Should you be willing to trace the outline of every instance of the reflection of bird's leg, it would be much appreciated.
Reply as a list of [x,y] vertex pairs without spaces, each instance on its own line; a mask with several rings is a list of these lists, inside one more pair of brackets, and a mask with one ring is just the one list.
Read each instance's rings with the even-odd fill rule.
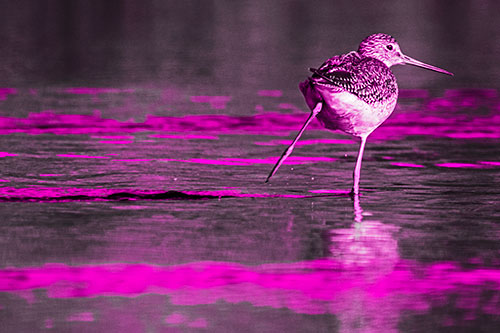
[[293,141],[291,145],[285,150],[280,158],[276,164],[273,168],[266,180],[267,183],[271,177],[276,173],[278,169],[284,161],[292,152],[296,143],[299,139],[306,128],[309,124],[317,115],[321,110],[322,108],[322,102],[318,102],[299,132],[296,137]]
[[362,216],[363,211],[360,202],[360,198],[357,194],[353,196],[353,200],[354,216],[354,222],[357,223],[361,223],[363,219],[363,214]]
[[368,135],[365,135],[361,136],[361,141],[359,150],[355,167],[353,174],[353,180],[354,178],[353,187],[351,191],[351,194],[356,195],[360,194],[359,193],[359,186],[361,167],[363,155],[364,150],[367,138]]

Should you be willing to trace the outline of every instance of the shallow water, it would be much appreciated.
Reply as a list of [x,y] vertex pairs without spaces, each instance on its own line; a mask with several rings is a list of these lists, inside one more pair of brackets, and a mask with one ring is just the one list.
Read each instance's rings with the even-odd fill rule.
[[[500,101],[495,90],[449,90],[436,97],[423,90],[402,91],[397,112],[369,139],[362,172],[362,196],[354,202],[348,195],[358,145],[353,138],[322,130],[317,122],[313,123],[288,161],[267,185],[264,179],[307,115],[278,91],[254,91],[254,100],[267,108],[244,117],[230,114],[230,97],[187,97],[195,109],[204,107],[206,114],[154,114],[134,112],[134,120],[108,106],[134,108],[141,95],[163,96],[165,89],[77,89],[7,90],[4,105],[43,103],[49,98],[63,104],[74,105],[75,112],[50,111],[32,112],[17,117],[7,114],[0,118],[2,183],[0,189],[2,212],[0,290],[3,328],[32,330],[46,328],[88,330],[128,327],[138,330],[188,329],[233,330],[254,326],[256,330],[371,331],[450,329],[460,327],[492,329],[498,326],[500,302],[499,184],[498,135]],[[481,112],[480,116],[469,117],[466,110]],[[210,108],[224,113],[209,113]]]
[[[453,4],[428,1],[366,3],[316,1],[313,7],[306,1],[150,1],[68,2],[61,0],[27,6],[5,5],[0,13],[4,51],[0,65],[0,249],[0,326],[2,331],[143,331],[368,332],[499,331],[500,323],[500,150],[500,116],[497,1]],[[373,32],[393,33],[407,54],[456,73],[454,78],[410,67],[394,69],[401,91],[395,113],[369,137],[363,161],[360,198],[349,197],[358,142],[349,136],[324,130],[313,120],[291,155],[267,185],[263,180],[309,114],[296,85],[308,75],[307,68],[318,65],[329,56],[355,49],[360,39]]]

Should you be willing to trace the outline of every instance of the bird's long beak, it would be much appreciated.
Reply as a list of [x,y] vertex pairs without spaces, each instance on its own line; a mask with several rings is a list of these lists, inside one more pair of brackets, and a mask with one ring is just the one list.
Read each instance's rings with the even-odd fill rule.
[[405,64],[407,64],[424,68],[430,70],[442,73],[453,76],[454,74],[443,69],[427,64],[417,60],[405,55],[402,55],[402,58]]

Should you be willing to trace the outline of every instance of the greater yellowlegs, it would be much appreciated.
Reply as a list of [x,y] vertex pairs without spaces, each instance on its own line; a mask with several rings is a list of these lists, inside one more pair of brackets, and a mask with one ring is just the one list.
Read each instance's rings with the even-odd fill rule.
[[353,181],[352,193],[357,195],[359,191],[359,183],[362,158],[367,137],[390,116],[396,105],[398,94],[398,88],[395,76],[389,68],[394,65],[405,64],[417,66],[450,75],[454,75],[445,70],[419,61],[403,54],[398,44],[394,38],[386,34],[379,33],[368,36],[360,44],[358,50],[330,58],[318,69],[311,68],[312,76],[300,83],[299,87],[311,112],[308,118],[291,144],[284,152],[268,176],[266,182],[274,175],[282,163],[291,153],[296,143],[310,122],[317,116],[322,125],[329,130],[339,130],[360,138],[361,142],[353,174]]

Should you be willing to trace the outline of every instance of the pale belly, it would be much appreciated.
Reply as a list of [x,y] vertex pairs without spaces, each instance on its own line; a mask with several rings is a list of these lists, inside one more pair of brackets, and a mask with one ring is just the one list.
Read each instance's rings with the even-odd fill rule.
[[324,103],[321,111],[317,117],[324,127],[331,130],[340,130],[346,133],[356,136],[364,136],[368,135],[379,126],[390,116],[394,109],[397,101],[397,93],[393,98],[380,102],[369,104],[363,101],[353,94],[341,91],[337,92],[330,92],[327,87],[323,87],[310,84],[308,79],[300,84],[300,88],[311,111],[319,101]]
[[333,130],[340,130],[355,136],[361,136],[369,134],[379,126],[388,118],[395,108],[396,100],[385,102],[378,102],[374,104],[369,104],[361,100],[356,96],[347,92],[340,92],[329,95],[326,99],[323,95],[324,102],[323,107],[317,118],[325,128]]

